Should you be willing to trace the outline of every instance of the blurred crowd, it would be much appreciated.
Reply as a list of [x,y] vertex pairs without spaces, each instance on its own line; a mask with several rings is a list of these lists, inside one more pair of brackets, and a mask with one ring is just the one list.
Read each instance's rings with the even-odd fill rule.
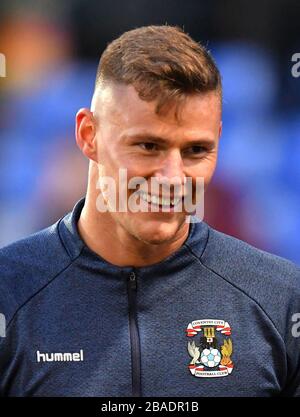
[[76,146],[74,134],[74,118],[78,108],[90,106],[98,60],[107,43],[126,30],[148,24],[177,24],[208,47],[214,56],[223,76],[224,97],[223,128],[216,174],[205,198],[205,220],[215,228],[240,238],[258,247],[300,263],[300,78],[294,78],[291,73],[293,53],[300,52],[300,34],[297,28],[300,12],[296,1],[267,1],[241,2],[230,0],[225,2],[193,0],[154,1],[138,0],[85,1],[80,0],[23,2],[2,0],[0,12],[0,52],[6,56],[6,78],[0,78],[0,247],[49,225],[70,210],[78,199],[85,195],[88,163]]

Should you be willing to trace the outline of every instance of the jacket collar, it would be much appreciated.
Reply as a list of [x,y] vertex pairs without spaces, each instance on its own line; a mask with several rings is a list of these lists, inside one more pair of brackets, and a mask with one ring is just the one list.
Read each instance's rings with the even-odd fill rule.
[[189,265],[192,261],[201,256],[205,248],[208,239],[209,227],[205,222],[198,222],[190,223],[189,234],[184,244],[173,253],[163,260],[152,265],[136,268],[132,266],[121,267],[110,263],[105,260],[100,256],[88,248],[80,236],[77,225],[86,198],[81,198],[75,205],[72,211],[63,217],[58,224],[58,232],[64,246],[71,259],[74,261],[75,259],[88,270],[104,271],[113,274],[128,274],[131,270],[136,270],[138,274],[145,275],[161,275],[165,272],[170,273],[175,273]]

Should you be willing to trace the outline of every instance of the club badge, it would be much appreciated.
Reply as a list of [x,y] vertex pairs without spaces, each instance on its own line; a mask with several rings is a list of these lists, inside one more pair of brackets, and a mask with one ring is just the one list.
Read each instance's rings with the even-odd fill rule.
[[[192,375],[196,377],[221,377],[228,376],[232,372],[234,365],[231,358],[233,350],[232,340],[227,336],[231,336],[231,328],[228,322],[223,320],[209,319],[204,319],[200,320],[196,320],[189,323],[186,330],[187,337],[191,338],[195,336],[195,340],[188,342],[188,352],[192,359],[188,366],[189,369]],[[197,334],[200,338],[196,339]]]

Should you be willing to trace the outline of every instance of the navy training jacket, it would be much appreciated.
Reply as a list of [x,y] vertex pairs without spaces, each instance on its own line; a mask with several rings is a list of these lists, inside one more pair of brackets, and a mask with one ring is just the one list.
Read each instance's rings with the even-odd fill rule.
[[0,250],[0,308],[2,327],[0,342],[0,396],[172,396],[176,397],[235,396],[300,396],[300,270],[295,264],[255,248],[237,239],[214,230],[204,222],[191,224],[188,238],[181,248],[164,260],[153,265],[139,268],[116,266],[107,262],[88,248],[80,238],[77,228],[77,224],[84,202],[82,198],[72,211],[52,226]]

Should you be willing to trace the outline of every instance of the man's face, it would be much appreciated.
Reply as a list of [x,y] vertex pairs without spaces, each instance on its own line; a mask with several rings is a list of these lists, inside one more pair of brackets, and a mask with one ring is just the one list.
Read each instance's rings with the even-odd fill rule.
[[[218,144],[221,128],[221,113],[220,98],[216,93],[198,94],[191,95],[180,105],[179,118],[175,118],[175,105],[170,105],[168,109],[161,114],[155,112],[156,102],[148,102],[141,100],[133,86],[129,86],[112,84],[101,91],[99,98],[95,97],[93,108],[97,126],[96,140],[97,146],[97,160],[100,175],[113,178],[117,186],[117,197],[120,185],[119,180],[119,169],[126,169],[128,182],[132,177],[143,177],[151,194],[151,178],[164,178],[164,183],[169,181],[171,193],[183,193],[185,178],[190,177],[195,187],[196,177],[203,177],[205,186],[209,183],[216,165]],[[130,208],[125,212],[111,212],[112,219],[132,236],[147,243],[158,244],[174,241],[186,226],[186,212],[183,204],[183,211],[162,212],[161,205],[159,212],[151,212],[149,203],[149,212],[131,212]],[[136,190],[128,190],[128,199]],[[148,202],[137,201],[142,204],[148,206]],[[164,192],[160,189],[160,196]]]

